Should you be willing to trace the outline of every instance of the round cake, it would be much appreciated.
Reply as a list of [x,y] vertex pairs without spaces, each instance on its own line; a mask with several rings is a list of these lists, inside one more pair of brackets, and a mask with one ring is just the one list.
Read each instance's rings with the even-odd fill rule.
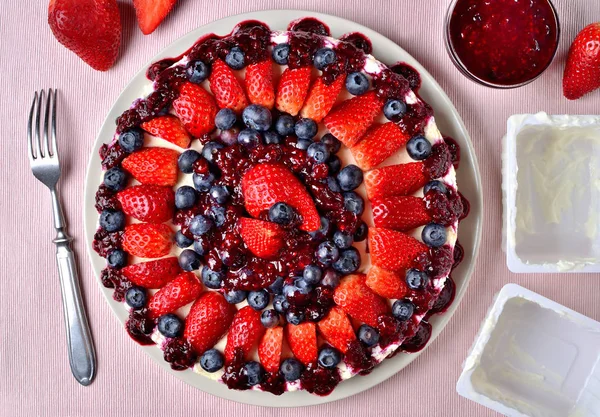
[[420,77],[415,69],[401,62],[389,67],[373,58],[370,40],[356,32],[333,39],[326,25],[310,17],[291,22],[287,31],[273,31],[260,21],[243,21],[227,36],[208,35],[199,40],[183,55],[153,63],[146,72],[152,88],[117,119],[115,136],[99,150],[105,177],[95,196],[100,223],[93,242],[94,250],[108,262],[100,278],[129,312],[126,330],[137,343],[158,346],[174,370],[195,372],[239,390],[256,389],[276,394],[303,389],[318,395],[328,395],[342,380],[369,373],[377,364],[399,352],[416,352],[424,347],[432,333],[428,318],[445,310],[453,300],[455,286],[449,274],[463,257],[457,238],[458,223],[468,213],[468,204],[457,191],[456,176],[460,151],[456,142],[438,132],[431,107],[419,97]]

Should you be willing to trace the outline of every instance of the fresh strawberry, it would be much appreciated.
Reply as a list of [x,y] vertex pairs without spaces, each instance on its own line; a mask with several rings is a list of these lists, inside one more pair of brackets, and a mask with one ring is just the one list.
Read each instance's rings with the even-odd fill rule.
[[260,319],[261,313],[256,311],[249,306],[246,306],[237,311],[234,318],[228,333],[225,351],[225,358],[228,363],[234,358],[236,350],[240,349],[246,358],[262,337],[265,331]]
[[563,93],[566,98],[570,100],[575,100],[596,89],[600,88],[600,22],[588,25],[577,35],[570,48],[563,77]]
[[248,248],[253,254],[261,258],[268,259],[276,258],[284,244],[285,231],[278,225],[274,223],[250,218],[239,218],[239,228],[241,237]]
[[180,153],[174,150],[160,147],[145,147],[138,151],[131,154],[123,160],[122,167],[130,173],[137,180],[143,184],[166,186],[173,186],[177,182],[178,174],[178,170],[177,161]]
[[369,228],[368,237],[368,241],[372,264],[380,267],[384,269],[401,272],[413,266],[416,258],[420,255],[428,251],[427,246],[414,238],[401,232],[391,230],[382,228]]
[[383,100],[376,96],[375,91],[369,91],[363,95],[354,97],[343,102],[324,118],[324,123],[328,130],[338,139],[348,147],[354,146],[372,124],[382,108],[383,104]]
[[259,358],[261,363],[267,372],[278,373],[281,360],[283,341],[283,327],[275,327],[267,329],[259,344],[258,351]]
[[61,44],[75,53],[84,61],[93,68],[100,71],[105,71],[113,66],[117,58],[120,45],[122,31],[119,10],[116,0],[50,0],[48,11],[48,22],[55,37]]
[[214,119],[218,110],[214,97],[201,86],[190,82],[185,82],[180,89],[180,95],[173,103],[173,108],[187,131],[195,137],[200,137],[211,132],[215,129]]
[[312,68],[310,67],[293,68],[286,68],[282,75],[278,85],[276,97],[276,108],[280,111],[291,115],[296,116],[302,107],[307,96],[310,84]]
[[391,121],[381,125],[376,125],[370,128],[359,142],[351,148],[351,152],[355,159],[358,166],[365,171],[370,170],[384,161],[395,153],[408,142],[411,137],[396,124]]
[[323,81],[323,77],[320,77],[315,80],[309,91],[308,96],[300,113],[302,118],[309,118],[318,123],[330,112],[337,99],[338,96],[344,85],[346,77],[344,76],[338,76],[332,83],[328,85]]
[[213,64],[211,73],[209,79],[211,91],[215,97],[217,103],[220,108],[230,108],[239,114],[248,105],[248,101],[241,85],[230,67],[218,58]]
[[391,229],[401,231],[406,231],[426,224],[431,222],[432,218],[427,210],[425,201],[423,198],[412,196],[393,196],[395,197],[376,198],[371,200],[374,227]]
[[165,116],[160,116],[141,124],[142,129],[143,129],[152,135],[158,137],[174,144],[182,148],[188,148],[191,141],[191,137],[185,129],[181,121],[175,115],[163,115]]
[[173,217],[174,209],[174,193],[172,188],[168,187],[153,185],[136,185],[120,191],[117,195],[119,201],[125,214],[129,215],[143,222],[154,223],[161,223],[169,220]]
[[408,195],[413,193],[425,185],[428,180],[426,173],[424,171],[424,164],[421,162],[412,162],[410,163],[393,165],[371,170],[364,174],[364,181],[368,197],[372,200],[379,197],[385,197],[401,195]]
[[130,281],[134,284],[145,288],[154,289],[160,288],[175,278],[181,271],[177,257],[173,256],[135,264],[129,265],[121,269],[122,274]]
[[339,285],[334,292],[334,302],[341,307],[344,312],[353,318],[374,327],[378,325],[377,318],[381,315],[389,312],[389,306],[386,300],[374,293],[365,283],[365,275],[361,274],[349,275],[342,279]]
[[236,311],[235,306],[227,302],[221,293],[210,291],[203,294],[194,302],[186,319],[184,333],[184,337],[191,345],[194,350],[198,355],[202,355],[205,351],[213,347],[227,332],[231,324]]
[[327,342],[339,350],[343,353],[347,352],[349,342],[357,339],[349,319],[344,311],[339,307],[332,307],[328,314],[318,323],[318,329]]
[[154,294],[150,299],[148,303],[149,314],[151,318],[157,318],[165,314],[173,312],[197,299],[202,291],[202,285],[196,275],[191,272],[182,272],[173,280],[168,283]]
[[300,181],[284,165],[278,164],[264,163],[253,166],[242,178],[242,189],[246,209],[253,217],[257,217],[262,211],[270,209],[272,205],[278,202],[284,202],[293,207],[304,218],[300,228],[305,231],[314,231],[320,228],[320,217],[313,200]]
[[171,251],[173,233],[170,227],[165,224],[155,224],[139,223],[126,226],[123,236],[122,246],[125,251],[132,255],[145,258],[158,258],[166,255]]
[[288,324],[286,326],[286,337],[290,348],[294,355],[298,360],[306,365],[316,362],[318,353],[316,333],[316,327],[315,323],[309,322],[305,322],[298,325]]
[[383,269],[373,265],[368,272],[366,280],[366,285],[375,293],[383,297],[391,299],[396,299],[404,297],[408,291],[404,276],[399,273]]
[[246,93],[250,102],[254,104],[258,104],[270,109],[274,107],[275,96],[273,80],[273,74],[272,63],[270,59],[267,59],[258,63],[248,65],[246,69],[245,80]]
[[176,2],[176,0],[133,0],[133,2],[139,27],[144,34],[147,35],[151,33],[156,29],[169,13],[172,9]]

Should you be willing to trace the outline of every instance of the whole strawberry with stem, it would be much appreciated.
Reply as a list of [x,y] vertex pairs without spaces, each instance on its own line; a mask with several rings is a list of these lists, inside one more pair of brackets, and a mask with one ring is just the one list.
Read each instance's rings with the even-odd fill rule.
[[565,69],[563,76],[563,93],[566,98],[570,100],[575,100],[592,91],[600,88],[600,21],[587,26],[577,35],[570,48]]

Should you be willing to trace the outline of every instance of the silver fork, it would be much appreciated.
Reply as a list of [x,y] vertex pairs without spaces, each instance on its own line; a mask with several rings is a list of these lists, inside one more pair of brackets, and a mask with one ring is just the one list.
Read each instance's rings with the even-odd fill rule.
[[[44,90],[35,93],[29,116],[28,127],[28,152],[31,168],[35,177],[50,189],[52,200],[53,218],[57,236],[53,241],[57,247],[56,256],[60,279],[64,316],[66,325],[69,360],[72,372],[78,382],[85,386],[89,385],[94,378],[96,370],[96,359],[94,347],[82,299],[74,254],[71,245],[72,238],[66,233],[66,225],[56,186],[61,173],[56,142],[56,90],[49,89],[46,100]],[[41,125],[41,109],[45,101],[45,112],[43,129]]]

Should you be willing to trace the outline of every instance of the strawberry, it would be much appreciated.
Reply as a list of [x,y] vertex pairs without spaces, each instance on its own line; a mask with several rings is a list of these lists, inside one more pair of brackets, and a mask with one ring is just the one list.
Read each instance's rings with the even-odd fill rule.
[[376,125],[370,128],[359,142],[351,148],[351,152],[355,159],[358,166],[365,171],[373,168],[384,161],[395,153],[408,142],[410,136],[393,122],[388,122],[381,125]]
[[570,100],[575,100],[596,89],[600,88],[600,22],[588,25],[577,35],[570,48],[563,76],[563,93],[566,98]]
[[204,293],[195,301],[190,310],[185,323],[184,337],[190,344],[194,350],[198,355],[202,355],[205,351],[213,347],[227,332],[232,322],[236,311],[235,306],[227,302],[220,292],[209,291]]
[[374,293],[365,283],[365,275],[361,274],[349,275],[342,279],[339,285],[334,292],[334,302],[341,307],[344,312],[353,318],[374,327],[378,325],[377,318],[381,315],[389,312],[389,306],[386,300]]
[[126,226],[123,236],[122,246],[125,251],[132,255],[145,258],[158,258],[166,255],[171,251],[173,233],[169,226],[165,224],[155,224],[139,223]]
[[282,75],[278,85],[276,97],[276,108],[280,111],[291,115],[296,116],[302,107],[307,96],[310,84],[312,68],[310,67],[293,68],[286,68]]
[[357,96],[345,101],[335,108],[325,117],[324,122],[328,130],[338,139],[348,147],[354,146],[371,125],[381,110],[383,105],[383,100],[376,96],[375,91],[370,91],[362,95]]
[[309,322],[305,322],[298,325],[288,324],[286,326],[286,337],[290,348],[297,359],[306,365],[316,362],[318,353],[316,333],[316,327],[315,323]]
[[242,353],[246,358],[252,349],[259,341],[262,337],[265,331],[260,319],[261,314],[253,309],[249,305],[239,309],[235,315],[227,336],[227,341],[225,349],[225,358],[228,363],[235,357],[235,353],[237,349],[241,349]]
[[293,207],[302,217],[303,221],[299,229],[306,231],[314,231],[320,228],[320,217],[313,200],[302,184],[283,164],[262,163],[256,165],[244,174],[242,181],[242,189],[246,209],[253,217],[257,217],[262,211],[270,209],[272,205],[278,202],[284,202]]
[[284,245],[285,232],[280,226],[274,223],[250,218],[239,218],[239,228],[241,237],[248,248],[253,254],[261,258],[268,259],[275,259]]
[[385,197],[401,195],[408,195],[413,193],[425,185],[428,180],[427,176],[424,171],[424,164],[421,162],[412,162],[410,163],[393,165],[371,170],[364,174],[364,181],[368,197],[372,200],[379,197]]
[[156,29],[169,13],[172,9],[176,2],[176,0],[133,0],[133,2],[139,27],[144,34],[147,35],[151,33]]
[[423,198],[412,196],[393,196],[395,197],[376,198],[371,200],[374,227],[391,229],[401,231],[405,231],[430,223],[433,219],[427,210],[425,201]]
[[302,118],[309,118],[318,123],[330,112],[337,99],[338,96],[344,85],[346,77],[344,76],[339,76],[329,85],[325,84],[322,77],[317,78],[311,87],[308,96],[300,113]]
[[143,129],[152,135],[158,137],[174,144],[182,148],[188,148],[191,141],[191,137],[185,129],[181,121],[176,116],[170,115],[163,115],[165,116],[160,116],[141,124],[142,129]]
[[357,339],[349,319],[344,311],[339,307],[332,307],[328,314],[318,323],[318,329],[328,343],[339,350],[343,353],[347,352],[348,344],[352,341]]
[[178,174],[178,170],[177,161],[180,153],[171,149],[156,147],[145,147],[138,151],[131,154],[123,160],[122,167],[132,175],[137,180],[143,184],[147,184],[165,186],[173,186],[177,182]]
[[391,230],[382,228],[369,228],[368,237],[368,241],[371,257],[372,264],[388,270],[401,272],[413,266],[415,261],[418,256],[428,251],[427,246],[414,238],[401,232]]
[[202,291],[202,285],[196,275],[191,272],[181,272],[175,279],[168,283],[154,294],[150,299],[148,303],[148,307],[150,318],[157,318],[165,314],[173,312],[182,307],[197,299]]
[[175,278],[181,271],[177,257],[173,256],[135,264],[129,265],[121,269],[122,274],[130,281],[134,284],[143,287],[151,289],[160,288]]
[[214,95],[219,108],[230,108],[239,114],[248,105],[248,101],[245,95],[243,88],[230,67],[218,58],[213,64],[211,73],[209,79],[211,91]]
[[248,98],[251,103],[261,105],[269,109],[273,108],[275,99],[275,95],[273,81],[273,74],[272,63],[270,59],[257,63],[248,65],[246,69],[245,80],[246,93]]
[[283,342],[283,327],[275,327],[267,329],[259,344],[258,351],[259,358],[261,363],[267,372],[277,373],[279,369],[281,358]]
[[116,195],[125,213],[143,222],[154,223],[161,223],[169,220],[173,217],[174,209],[174,193],[172,188],[168,187],[153,185],[136,185],[121,191]]
[[408,290],[404,277],[402,274],[380,268],[377,266],[373,265],[368,272],[365,283],[375,293],[383,297],[391,299],[396,299],[404,297],[407,294]]
[[186,82],[181,86],[179,97],[173,101],[173,107],[177,115],[189,133],[195,137],[199,137],[212,132],[215,128],[214,120],[218,109],[213,96],[202,87],[194,83]]
[[118,55],[121,38],[121,24],[120,15],[116,0],[50,0],[48,11],[48,22],[54,35],[59,42],[73,52],[94,69],[101,71],[106,71],[114,65]]

